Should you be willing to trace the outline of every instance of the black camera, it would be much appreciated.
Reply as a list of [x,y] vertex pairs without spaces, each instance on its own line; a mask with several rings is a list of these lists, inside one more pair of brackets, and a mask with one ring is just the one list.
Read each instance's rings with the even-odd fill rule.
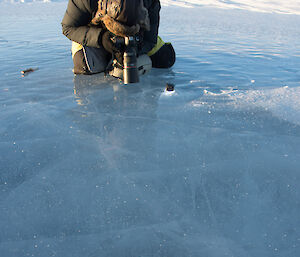
[[123,65],[124,63],[123,76],[124,84],[135,83],[139,82],[139,77],[137,63],[137,55],[136,48],[137,50],[136,41],[134,37],[125,37],[125,49],[123,57]]
[[124,84],[134,83],[138,83],[139,81],[139,76],[137,64],[137,41],[135,37],[133,36],[129,36],[125,37],[113,37],[112,40],[115,43],[116,47],[123,50],[123,78]]

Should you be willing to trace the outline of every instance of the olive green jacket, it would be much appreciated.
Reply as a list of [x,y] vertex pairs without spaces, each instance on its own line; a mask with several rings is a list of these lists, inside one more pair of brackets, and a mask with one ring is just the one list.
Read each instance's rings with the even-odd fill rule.
[[[100,47],[99,38],[104,28],[100,26],[91,26],[90,23],[94,16],[97,11],[98,5],[98,0],[69,0],[68,4],[67,9],[63,18],[62,23],[62,31],[65,36],[71,40],[76,42],[84,46],[96,47]],[[159,23],[160,1],[158,0],[144,0],[144,5],[148,10],[150,21],[151,27],[150,31],[144,32],[142,36],[143,42],[141,53],[147,53],[154,47],[157,42],[157,39]]]

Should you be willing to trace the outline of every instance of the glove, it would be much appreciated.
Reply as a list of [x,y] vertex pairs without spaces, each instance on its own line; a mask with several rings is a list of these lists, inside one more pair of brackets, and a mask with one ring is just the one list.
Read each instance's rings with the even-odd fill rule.
[[101,40],[102,45],[106,51],[112,54],[118,51],[118,49],[113,42],[112,39],[111,33],[109,31],[105,31],[102,35]]
[[106,51],[110,53],[116,57],[117,61],[121,64],[123,64],[123,52],[120,46],[113,42],[112,39],[113,36],[112,35],[109,31],[105,31],[102,35],[101,40],[102,45]]

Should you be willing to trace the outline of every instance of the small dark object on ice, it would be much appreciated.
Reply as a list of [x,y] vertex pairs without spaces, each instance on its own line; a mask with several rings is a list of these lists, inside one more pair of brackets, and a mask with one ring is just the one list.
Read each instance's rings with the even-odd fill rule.
[[21,73],[23,77],[24,77],[24,76],[29,74],[30,73],[35,71],[39,69],[37,68],[28,68],[30,69],[22,70]]
[[166,86],[166,91],[174,91],[175,85],[171,83],[167,83]]

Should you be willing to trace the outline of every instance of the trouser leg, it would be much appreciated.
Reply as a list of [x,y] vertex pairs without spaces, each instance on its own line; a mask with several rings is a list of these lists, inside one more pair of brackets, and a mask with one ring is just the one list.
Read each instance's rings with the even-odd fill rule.
[[156,53],[150,56],[150,57],[152,61],[152,67],[157,68],[169,68],[173,66],[176,60],[176,56],[175,51],[171,43],[165,43]]
[[111,58],[111,55],[102,48],[97,48],[84,46],[80,46],[80,45],[76,43],[72,44],[78,47],[79,45],[79,50],[75,48],[72,48],[73,58],[74,68],[73,70],[74,74],[83,74],[87,75],[99,73],[105,71],[109,62]]
[[83,74],[87,75],[91,74],[91,73],[88,68],[86,62],[85,56],[83,50],[83,48],[75,53],[73,58],[74,68],[73,70],[74,74]]

